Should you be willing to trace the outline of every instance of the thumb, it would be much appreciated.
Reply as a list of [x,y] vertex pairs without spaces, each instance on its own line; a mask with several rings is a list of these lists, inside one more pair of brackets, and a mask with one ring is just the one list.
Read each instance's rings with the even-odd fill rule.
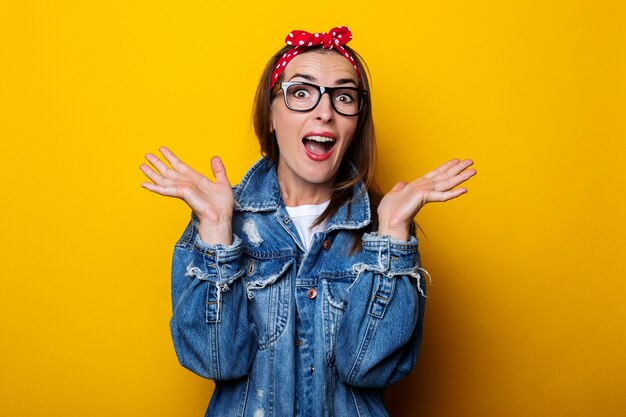
[[408,183],[404,181],[399,181],[401,182],[396,183],[394,187],[393,187],[391,191],[399,191],[405,188],[408,184]]
[[230,186],[230,183],[227,177],[225,168],[223,163],[218,156],[214,156],[211,160],[211,165],[212,171],[216,181],[216,183],[221,184],[226,184]]

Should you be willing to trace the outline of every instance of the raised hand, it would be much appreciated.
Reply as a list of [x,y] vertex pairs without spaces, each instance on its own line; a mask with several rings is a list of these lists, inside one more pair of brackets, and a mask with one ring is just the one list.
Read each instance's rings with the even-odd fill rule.
[[217,156],[212,158],[211,163],[212,171],[215,178],[214,182],[187,165],[164,146],[159,149],[169,166],[154,154],[148,153],[145,157],[154,167],[143,164],[139,168],[152,182],[143,182],[141,186],[159,195],[181,198],[193,211],[200,220],[199,232],[202,240],[210,244],[221,244],[228,245],[232,243],[232,218],[234,206],[234,198],[231,186],[221,159]]
[[473,168],[468,169],[474,162],[470,160],[462,160],[454,159],[444,164],[420,178],[409,183],[399,182],[384,196],[378,207],[379,227],[378,232],[380,236],[387,235],[399,240],[408,240],[411,222],[421,208],[429,202],[444,202],[455,198],[467,192],[466,187],[455,188],[469,179],[477,173]]

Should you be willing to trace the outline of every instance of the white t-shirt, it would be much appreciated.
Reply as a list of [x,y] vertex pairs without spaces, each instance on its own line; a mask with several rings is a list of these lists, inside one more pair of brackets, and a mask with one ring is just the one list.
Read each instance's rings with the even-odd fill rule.
[[326,209],[330,202],[330,200],[318,205],[304,205],[292,207],[285,207],[298,232],[307,252],[310,248],[312,242],[313,236],[316,232],[320,232],[324,230],[328,220],[324,220],[321,224],[313,227],[312,225],[322,212]]

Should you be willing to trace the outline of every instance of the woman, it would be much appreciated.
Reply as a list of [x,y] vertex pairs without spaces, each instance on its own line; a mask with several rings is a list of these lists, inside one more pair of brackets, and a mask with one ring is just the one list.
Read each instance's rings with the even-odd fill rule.
[[207,416],[385,416],[382,389],[408,374],[416,362],[420,340],[424,301],[417,246],[412,220],[424,203],[448,200],[467,192],[465,188],[454,188],[475,174],[470,161],[453,160],[411,183],[400,182],[383,197],[374,182],[375,144],[367,77],[357,54],[345,45],[351,38],[350,30],[339,26],[326,33],[291,32],[286,39],[287,45],[270,60],[260,81],[255,101],[255,127],[264,157],[251,168],[238,186],[232,189],[220,158],[210,160],[215,182],[191,169],[166,148],[160,149],[171,168],[153,154],[145,156],[155,169],[142,165],[141,169],[151,181],[142,186],[158,194],[183,199],[193,211],[192,220],[175,247],[172,276],[173,317],[171,327],[175,348],[181,364],[201,376],[215,380],[216,385]]

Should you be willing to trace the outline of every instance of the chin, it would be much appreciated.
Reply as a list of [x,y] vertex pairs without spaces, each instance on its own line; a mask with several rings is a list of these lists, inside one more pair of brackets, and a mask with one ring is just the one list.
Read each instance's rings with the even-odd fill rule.
[[304,173],[303,178],[312,183],[321,184],[326,183],[333,180],[337,174],[339,165],[331,164],[333,165],[327,164],[314,163],[313,165],[308,165]]
[[333,181],[334,179],[334,175],[326,175],[319,173],[315,174],[304,175],[303,178],[306,182],[313,184],[321,185],[326,184]]

